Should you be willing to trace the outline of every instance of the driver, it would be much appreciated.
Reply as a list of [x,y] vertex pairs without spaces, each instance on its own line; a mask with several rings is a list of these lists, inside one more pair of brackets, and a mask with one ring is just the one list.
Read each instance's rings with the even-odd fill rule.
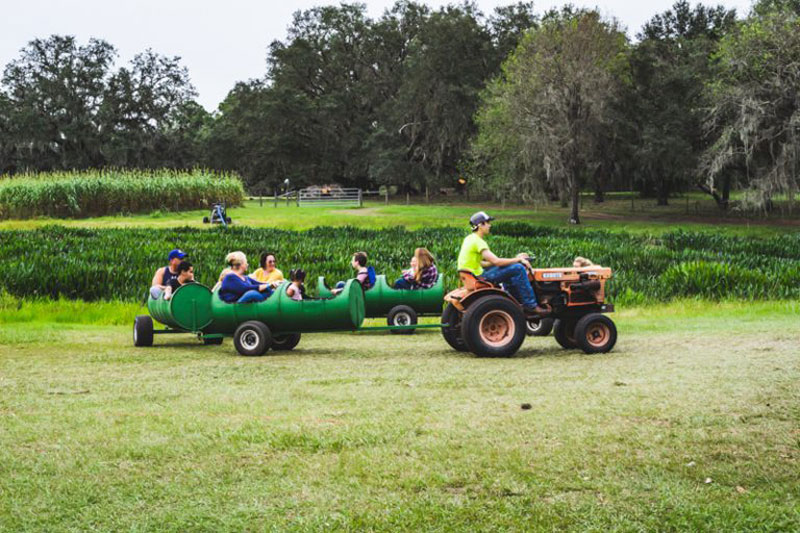
[[495,219],[481,210],[470,217],[470,224],[473,232],[465,238],[462,244],[457,263],[458,270],[466,270],[494,284],[502,283],[515,299],[521,303],[526,314],[543,315],[547,314],[549,310],[538,305],[535,294],[527,275],[530,265],[525,254],[520,254],[513,258],[500,258],[491,252],[484,238],[490,234],[491,221]]

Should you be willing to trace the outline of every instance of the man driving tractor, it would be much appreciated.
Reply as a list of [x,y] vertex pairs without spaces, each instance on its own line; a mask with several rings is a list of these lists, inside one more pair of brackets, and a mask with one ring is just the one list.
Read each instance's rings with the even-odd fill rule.
[[549,313],[549,309],[539,306],[533,289],[527,275],[528,271],[531,267],[525,254],[520,254],[513,258],[500,258],[491,252],[488,245],[484,239],[490,233],[492,217],[481,210],[470,217],[470,224],[473,232],[465,238],[462,244],[457,263],[458,271],[467,271],[492,283],[497,284],[502,283],[512,296],[521,304],[526,315],[533,315],[542,316]]

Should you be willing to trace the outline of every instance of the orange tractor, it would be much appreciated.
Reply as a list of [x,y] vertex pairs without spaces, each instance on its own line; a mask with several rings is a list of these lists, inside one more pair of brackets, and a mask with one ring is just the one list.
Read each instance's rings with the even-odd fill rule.
[[605,303],[605,285],[612,275],[611,269],[598,266],[528,270],[528,277],[541,305],[552,309],[547,317],[526,316],[521,305],[504,289],[466,271],[458,271],[462,286],[444,296],[447,305],[442,316],[442,333],[449,345],[458,351],[469,351],[480,357],[510,357],[518,351],[526,335],[547,335],[553,328],[556,341],[566,349],[580,348],[586,353],[602,353],[610,351],[616,343],[617,331],[614,322],[602,313],[614,312],[613,305]]

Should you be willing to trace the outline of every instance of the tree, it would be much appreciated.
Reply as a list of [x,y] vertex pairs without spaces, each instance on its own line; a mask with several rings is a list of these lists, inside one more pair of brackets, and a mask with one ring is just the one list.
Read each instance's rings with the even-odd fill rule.
[[497,80],[486,93],[479,117],[481,132],[476,148],[478,154],[501,159],[505,174],[509,180],[519,171],[529,190],[543,193],[548,185],[571,202],[570,223],[579,223],[579,194],[582,187],[596,175],[604,160],[603,152],[609,139],[608,131],[615,127],[613,111],[627,77],[627,40],[614,21],[604,21],[596,11],[576,11],[568,8],[563,11],[549,13],[538,28],[528,33],[518,48],[505,63],[503,77]]
[[177,162],[179,167],[188,162],[175,159],[170,150],[169,133],[179,127],[178,121],[185,118],[186,111],[192,111],[197,114],[199,105],[191,106],[196,93],[189,79],[188,70],[180,64],[180,58],[160,55],[149,49],[133,58],[129,68],[122,68],[109,79],[103,106],[103,119],[107,132],[104,150],[109,164],[118,166],[141,167],[170,166]]
[[775,194],[785,193],[789,196],[790,209],[799,184],[800,164],[800,60],[800,17],[795,9],[782,3],[770,2],[765,5],[757,4],[751,16],[731,34],[722,40],[718,56],[719,66],[717,79],[709,88],[709,98],[714,104],[706,124],[716,142],[706,151],[703,168],[706,179],[704,186],[709,193],[719,198],[718,183],[739,166],[745,167],[750,189],[745,198],[744,207],[769,211]]
[[115,54],[114,48],[105,41],[92,38],[86,46],[78,46],[74,37],[53,35],[47,39],[35,39],[22,49],[20,57],[7,65],[2,79],[11,110],[8,119],[18,167],[35,170],[57,168],[65,169],[101,166],[105,162],[101,152],[102,138],[100,111],[104,101],[106,81],[109,77]]
[[693,182],[699,156],[705,147],[702,128],[704,85],[711,80],[710,58],[717,48],[719,40],[730,30],[735,22],[735,11],[719,6],[714,8],[697,5],[693,10],[687,1],[680,0],[669,10],[652,18],[643,28],[631,59],[634,89],[632,109],[640,138],[635,157],[643,191],[647,194],[654,189],[659,205],[667,205],[671,193]]

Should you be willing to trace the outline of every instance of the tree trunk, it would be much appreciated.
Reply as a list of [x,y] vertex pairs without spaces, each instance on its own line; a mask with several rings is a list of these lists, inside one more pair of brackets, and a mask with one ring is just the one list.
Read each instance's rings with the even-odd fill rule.
[[573,180],[570,193],[571,193],[571,214],[569,220],[570,224],[580,224],[579,213],[579,202],[580,198],[579,194],[580,190],[575,180]]
[[668,180],[661,179],[658,184],[657,205],[660,206],[667,206],[670,189]]
[[604,201],[604,192],[602,188],[599,183],[595,186],[594,201],[596,203],[603,203]]
[[722,194],[721,203],[719,204],[720,210],[727,211],[729,207],[729,203],[731,186],[731,178],[729,174],[727,174],[723,176],[722,189]]

